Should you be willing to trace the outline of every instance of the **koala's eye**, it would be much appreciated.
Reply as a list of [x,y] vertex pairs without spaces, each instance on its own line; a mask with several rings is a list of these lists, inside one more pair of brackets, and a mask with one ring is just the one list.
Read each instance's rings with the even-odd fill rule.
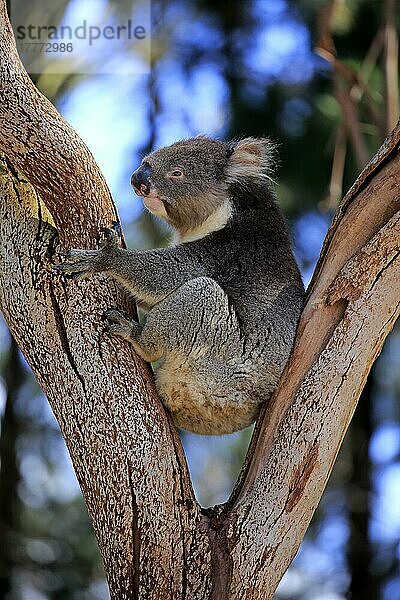
[[175,169],[169,173],[169,176],[175,178],[182,178],[183,176],[183,171],[180,169]]

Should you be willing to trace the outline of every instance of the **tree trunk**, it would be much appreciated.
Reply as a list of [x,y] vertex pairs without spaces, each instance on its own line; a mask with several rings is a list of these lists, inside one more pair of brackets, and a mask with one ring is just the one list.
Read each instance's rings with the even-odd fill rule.
[[101,275],[79,282],[63,281],[49,270],[49,261],[59,238],[63,247],[95,247],[99,228],[118,218],[107,187],[92,156],[78,136],[31,83],[18,58],[3,0],[0,9],[0,149],[8,156],[0,162],[0,306],[12,332],[48,398],[66,440],[102,554],[112,598],[269,599],[296,552],[323,491],[344,434],[369,371],[399,313],[399,270],[400,200],[398,194],[400,167],[397,153],[400,131],[396,130],[347,195],[328,234],[310,290],[292,356],[275,395],[260,417],[243,472],[230,500],[224,506],[204,512],[195,500],[178,435],[157,397],[150,370],[124,341],[104,337],[100,315],[109,305],[129,306],[119,286]]

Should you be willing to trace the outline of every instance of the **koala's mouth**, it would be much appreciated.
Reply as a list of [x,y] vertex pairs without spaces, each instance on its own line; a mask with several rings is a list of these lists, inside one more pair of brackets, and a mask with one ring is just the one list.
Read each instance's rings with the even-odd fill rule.
[[163,200],[162,200],[158,194],[150,190],[147,194],[141,194],[144,206],[151,212],[156,215],[166,217],[166,212]]

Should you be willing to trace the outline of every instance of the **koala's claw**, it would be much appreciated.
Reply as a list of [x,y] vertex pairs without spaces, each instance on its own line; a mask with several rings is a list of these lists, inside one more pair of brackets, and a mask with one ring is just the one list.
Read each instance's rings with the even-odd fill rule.
[[65,279],[78,280],[83,278],[91,271],[80,264],[82,263],[76,264],[64,263],[59,265],[52,264],[51,267],[54,270],[62,274]]
[[117,233],[119,237],[122,237],[122,229],[120,224],[116,221],[112,221],[112,229]]
[[66,278],[75,280],[83,278],[86,275],[95,271],[95,266],[96,260],[100,252],[96,250],[86,250],[72,249],[72,250],[57,253],[57,256],[66,260],[67,261],[57,264],[51,264],[51,268],[61,274]]
[[110,308],[105,311],[104,312],[102,316],[102,320],[107,321],[110,323],[119,324],[125,323],[129,323],[129,319],[127,318],[123,312],[116,308]]
[[103,321],[107,321],[108,319],[108,314],[113,311],[118,311],[117,307],[110,307],[110,308],[104,311],[101,316],[101,320]]
[[120,225],[116,222],[112,222],[111,227],[104,227],[100,229],[101,233],[103,234],[104,238],[103,242],[101,244],[102,249],[111,249],[116,248],[120,246],[121,242],[122,231]]
[[86,275],[87,273],[83,271],[79,271],[81,272],[71,273],[64,273],[64,278],[67,279],[74,280],[78,280],[83,279]]
[[121,227],[119,223],[115,221],[112,221],[111,226],[112,227],[104,227],[99,230],[107,235],[109,233],[110,233],[114,235],[117,234],[120,238],[122,235],[122,231]]
[[134,323],[121,311],[115,308],[110,308],[103,312],[102,319],[108,323],[103,331],[106,335],[116,335],[123,338],[128,340],[132,339],[133,329]]

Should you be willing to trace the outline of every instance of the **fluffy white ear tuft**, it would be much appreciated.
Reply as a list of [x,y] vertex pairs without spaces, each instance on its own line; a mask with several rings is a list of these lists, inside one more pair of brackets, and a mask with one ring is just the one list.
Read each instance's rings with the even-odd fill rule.
[[226,175],[229,183],[235,183],[244,184],[245,180],[272,181],[271,175],[273,174],[276,161],[276,147],[273,142],[266,138],[253,138],[249,137],[236,142],[231,143],[232,154],[229,159]]

